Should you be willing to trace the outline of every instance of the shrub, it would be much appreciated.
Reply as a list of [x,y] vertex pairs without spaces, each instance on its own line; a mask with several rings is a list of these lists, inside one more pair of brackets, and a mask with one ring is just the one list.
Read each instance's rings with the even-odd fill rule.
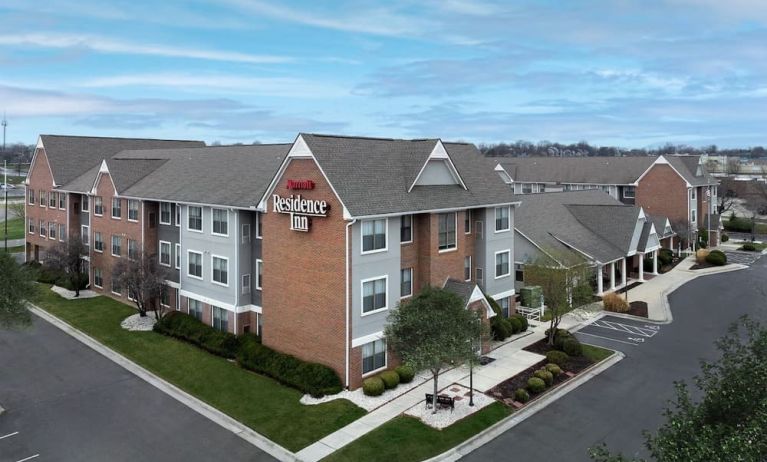
[[408,383],[412,381],[415,375],[415,372],[413,368],[407,365],[401,365],[395,368],[395,372],[398,374],[400,383]]
[[744,243],[740,248],[740,250],[747,251],[755,251],[757,250],[756,246],[752,243]]
[[669,265],[673,262],[673,251],[669,249],[660,249],[658,255],[659,262],[660,262],[662,266]]
[[722,243],[730,241],[729,240],[729,235],[725,233],[723,233],[720,239]]
[[727,259],[726,254],[718,250],[712,250],[706,258],[706,262],[712,265],[718,266],[722,266],[727,263]]
[[385,371],[378,375],[384,383],[386,389],[392,389],[396,387],[400,383],[400,379],[398,374],[394,371]]
[[613,312],[622,313],[628,312],[630,307],[627,301],[622,297],[618,294],[612,292],[604,295],[603,298],[603,305],[605,310]]
[[563,344],[563,348],[562,349],[568,356],[577,357],[582,355],[582,347],[580,343],[577,338],[572,337],[565,340]]
[[334,394],[340,392],[342,388],[341,382],[334,370],[321,364],[305,362],[290,355],[277,352],[259,343],[255,336],[247,336],[241,340],[237,359],[241,366],[252,371],[271,377],[280,382],[316,397],[320,397],[326,394]]
[[536,394],[543,392],[546,388],[546,384],[545,381],[537,377],[532,377],[528,379],[527,388],[531,393]]
[[555,350],[551,350],[546,353],[546,357],[548,362],[555,364],[562,367],[567,363],[569,359],[569,355],[562,351]]
[[506,322],[506,320],[499,315],[495,315],[491,320],[491,329],[494,340],[502,341],[512,335],[512,327],[510,323]]
[[528,330],[529,324],[528,319],[523,315],[520,314],[516,314],[512,317],[519,319],[522,325],[521,332],[524,332]]
[[530,396],[527,390],[523,388],[519,388],[515,391],[514,396],[515,400],[522,403],[529,401],[530,397]]
[[703,264],[710,251],[702,248],[698,249],[695,253],[696,262],[699,264]]
[[384,393],[385,387],[385,383],[380,377],[376,376],[374,377],[369,377],[363,381],[363,393],[367,396],[379,396]]
[[543,380],[546,384],[547,386],[551,386],[553,383],[553,374],[544,368],[537,370],[534,372],[534,376],[539,378]]
[[523,325],[521,320],[517,317],[511,317],[507,319],[509,323],[512,327],[513,333],[517,333],[522,332],[523,328]]
[[545,369],[551,373],[554,377],[556,377],[562,374],[562,369],[556,364],[552,363],[548,363],[545,367]]
[[192,343],[213,354],[227,358],[232,359],[236,357],[239,346],[239,339],[233,334],[219,331],[205,324],[193,317],[183,313],[174,311],[168,314],[155,324],[154,330],[160,333],[170,336]]

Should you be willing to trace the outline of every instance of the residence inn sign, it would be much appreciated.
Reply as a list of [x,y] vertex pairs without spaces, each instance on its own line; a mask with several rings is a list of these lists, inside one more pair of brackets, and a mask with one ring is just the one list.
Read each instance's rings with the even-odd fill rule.
[[[303,198],[301,194],[295,195],[292,194],[288,197],[283,197],[278,194],[273,194],[273,211],[279,213],[290,214],[290,229],[297,231],[308,232],[311,222],[311,217],[327,217],[329,206],[325,200],[316,200]],[[310,180],[287,180],[287,189],[292,190],[310,190],[314,189],[315,183]]]

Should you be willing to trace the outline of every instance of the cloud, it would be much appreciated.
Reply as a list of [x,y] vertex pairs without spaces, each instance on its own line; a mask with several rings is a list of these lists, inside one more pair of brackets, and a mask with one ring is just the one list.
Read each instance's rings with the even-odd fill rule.
[[187,48],[145,43],[121,41],[99,36],[56,33],[47,34],[41,33],[0,35],[0,45],[23,46],[60,49],[83,49],[101,53],[157,56],[168,57],[257,64],[284,63],[292,61],[291,57],[271,55],[258,55],[233,51],[217,50],[208,50],[191,47]]

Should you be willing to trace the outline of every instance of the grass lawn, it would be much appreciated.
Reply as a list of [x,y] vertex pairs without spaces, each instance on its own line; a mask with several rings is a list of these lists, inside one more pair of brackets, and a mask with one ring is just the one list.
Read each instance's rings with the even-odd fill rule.
[[[762,251],[767,248],[767,244],[763,243],[746,241],[740,241],[735,243],[741,246],[748,243],[753,244],[756,249],[761,252]],[[740,247],[739,250],[743,250]]]
[[299,403],[301,392],[282,385],[273,380],[240,368],[234,363],[208,353],[194,346],[154,332],[130,332],[120,328],[120,321],[136,312],[133,308],[106,297],[69,301],[50,291],[48,285],[40,285],[39,297],[35,302],[38,306],[65,321],[171,383],[222,411],[291,451],[297,451],[364,415],[365,411],[347,400],[336,400],[321,405],[305,406]]
[[[8,247],[8,252],[11,253],[20,253],[25,251],[25,246],[23,245],[19,245],[21,246]],[[2,250],[4,250],[4,248],[0,248]]]
[[[8,220],[8,239],[20,239],[24,238],[25,234],[24,217],[11,218],[13,219]],[[4,236],[5,230],[5,221],[0,221],[0,237]]]
[[340,461],[380,461],[391,462],[420,461],[437,455],[459,444],[508,416],[511,411],[500,403],[496,402],[476,413],[460,421],[441,431],[434,429],[411,417],[399,416],[327,457],[323,462]]
[[614,351],[607,349],[591,345],[586,344],[582,344],[583,355],[590,360],[595,363],[599,362],[605,359],[614,354]]

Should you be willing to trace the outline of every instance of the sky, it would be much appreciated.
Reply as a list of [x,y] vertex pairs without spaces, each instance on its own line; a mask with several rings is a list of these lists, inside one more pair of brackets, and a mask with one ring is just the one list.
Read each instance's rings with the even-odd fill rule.
[[292,142],[299,132],[408,138],[437,138],[484,143],[518,140],[589,143],[629,147],[655,147],[666,143],[728,147],[767,145],[767,0],[548,0],[530,1],[450,0],[317,2],[242,0],[187,1],[3,0],[0,4],[0,112],[7,112],[9,142],[35,143],[38,133],[204,140],[209,143]]

